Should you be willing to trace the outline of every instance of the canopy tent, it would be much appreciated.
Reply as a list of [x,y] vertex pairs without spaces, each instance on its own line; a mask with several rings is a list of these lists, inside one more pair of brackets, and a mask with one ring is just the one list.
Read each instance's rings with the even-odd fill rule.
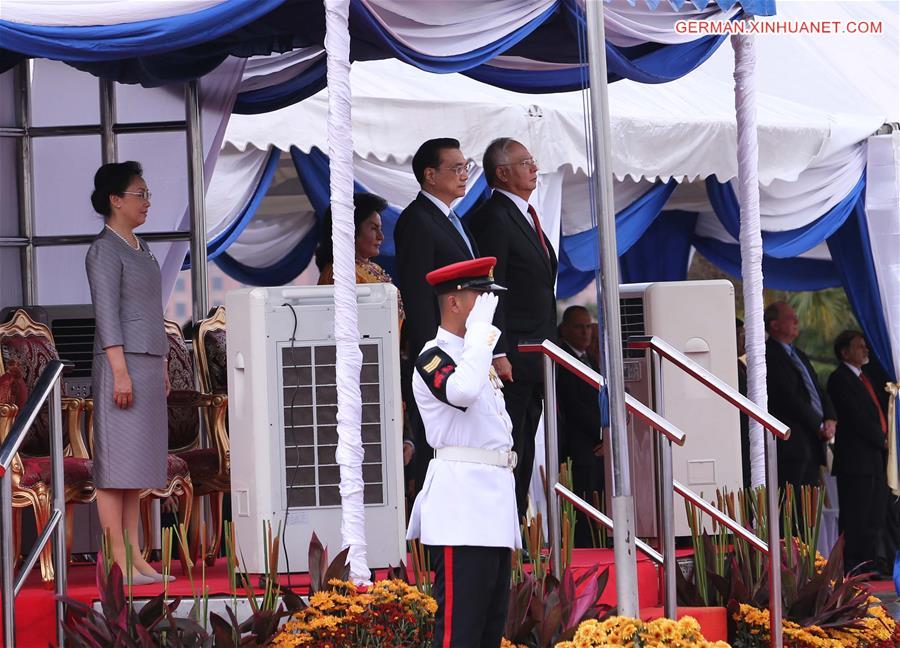
[[[144,2],[144,14],[116,14],[107,0],[68,2],[59,26],[55,13],[41,11],[49,6],[59,9],[59,1],[27,2],[7,0],[0,9],[0,44],[8,50],[0,53],[0,70],[25,55],[58,58],[108,78],[151,85],[194,77],[213,69],[228,55],[264,54],[298,47],[313,48],[321,41],[321,24],[311,2],[183,0],[175,2]],[[461,3],[441,3],[441,7],[451,7],[436,24],[424,24],[436,12],[421,9],[434,3],[419,2],[419,11],[397,11],[394,0],[353,0],[351,30],[356,60],[394,56],[431,71],[462,71],[504,87],[540,91],[576,88],[584,84],[583,52],[577,50],[580,8],[577,1],[534,3],[513,0],[483,5],[496,7],[496,13],[460,12]],[[710,38],[670,43],[642,28],[630,44],[607,45],[612,80],[625,76],[644,83],[668,81],[681,76],[705,60],[722,39]],[[315,49],[307,51],[296,75],[288,73],[289,87],[260,80],[261,86],[241,93],[237,106],[246,113],[306,96],[315,86]],[[768,1],[746,0],[741,5],[747,13],[768,14],[774,9]],[[453,51],[459,38],[447,37],[455,32],[477,36],[465,39],[462,51]],[[218,241],[223,253],[227,239],[241,239],[236,227]],[[693,0],[698,12],[707,9],[705,1]],[[246,94],[270,89],[271,97]],[[728,12],[734,4],[723,0],[719,5]],[[290,25],[303,33],[285,32],[284,25]],[[623,23],[623,38],[628,38],[629,25]],[[660,8],[652,1],[647,3],[651,11]],[[680,10],[682,3],[675,0],[671,4]],[[136,16],[146,20],[128,23]],[[728,204],[727,190],[722,202]]]

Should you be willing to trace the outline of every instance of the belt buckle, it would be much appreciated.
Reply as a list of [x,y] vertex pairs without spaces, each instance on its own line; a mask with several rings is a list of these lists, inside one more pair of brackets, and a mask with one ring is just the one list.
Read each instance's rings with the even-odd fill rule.
[[514,451],[509,451],[507,454],[507,467],[511,472],[516,468],[517,464],[517,453]]

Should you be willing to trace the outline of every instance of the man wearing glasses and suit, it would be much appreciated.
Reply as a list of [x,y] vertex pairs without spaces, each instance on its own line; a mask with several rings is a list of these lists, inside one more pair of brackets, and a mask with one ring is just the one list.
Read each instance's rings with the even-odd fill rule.
[[[416,358],[426,342],[432,339],[440,321],[438,305],[433,289],[424,277],[437,268],[480,256],[475,240],[451,207],[452,202],[465,195],[468,176],[473,164],[463,156],[458,139],[438,138],[424,142],[413,156],[412,169],[421,189],[418,195],[401,213],[394,230],[397,280],[406,311],[404,331],[409,347],[409,357]],[[427,444],[422,424],[414,403],[408,402],[407,408],[416,446],[415,473],[417,490],[421,488],[433,450]]]
[[528,202],[537,184],[538,166],[526,146],[510,138],[499,138],[490,143],[484,154],[483,167],[487,182],[494,190],[490,199],[471,216],[470,224],[482,254],[496,257],[495,278],[508,289],[500,298],[493,323],[502,332],[494,351],[494,369],[504,382],[504,396],[513,427],[514,450],[519,458],[515,474],[517,506],[520,518],[525,512],[534,459],[536,431],[542,409],[543,385],[541,354],[518,353],[517,347],[520,341],[536,339],[555,339],[557,318],[555,292],[557,257],[552,244],[543,229],[536,208]]

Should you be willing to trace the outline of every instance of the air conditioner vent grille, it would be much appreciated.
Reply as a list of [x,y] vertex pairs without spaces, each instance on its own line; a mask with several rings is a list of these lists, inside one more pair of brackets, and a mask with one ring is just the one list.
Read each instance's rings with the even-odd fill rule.
[[51,329],[58,353],[61,359],[73,362],[75,366],[71,373],[67,373],[67,378],[90,378],[92,369],[95,322],[94,318],[52,318],[51,323]]
[[[282,400],[284,419],[286,501],[289,509],[340,507],[340,470],[335,457],[338,439],[337,425],[336,347],[332,345],[283,347],[281,352]],[[364,504],[381,504],[385,502],[381,394],[379,367],[379,344],[360,344],[363,356],[360,386],[362,401],[361,432],[364,452],[363,467]]]
[[643,357],[645,352],[641,350],[631,350],[627,349],[627,341],[630,336],[646,335],[643,302],[643,298],[639,297],[634,298],[626,298],[620,299],[620,317],[624,355],[625,358],[636,358]]

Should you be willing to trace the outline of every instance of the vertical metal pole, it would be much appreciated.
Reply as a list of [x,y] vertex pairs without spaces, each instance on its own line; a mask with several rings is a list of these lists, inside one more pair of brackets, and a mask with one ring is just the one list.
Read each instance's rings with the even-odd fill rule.
[[770,605],[770,647],[775,648],[781,648],[783,638],[782,617],[781,580],[781,562],[778,493],[777,460],[777,443],[775,437],[766,429],[765,434],[765,457],[767,500],[768,520],[768,534],[769,556],[768,566]]
[[116,162],[118,158],[117,153],[117,142],[114,127],[116,120],[115,84],[112,80],[100,79],[100,103],[102,160],[104,164]]
[[[667,618],[677,619],[677,598],[676,575],[677,564],[675,551],[673,474],[672,461],[672,442],[659,432],[655,432],[659,465],[658,476],[659,527],[661,538],[660,547],[664,558],[663,567],[663,590],[664,612]],[[661,358],[657,352],[651,350],[654,388],[654,408],[657,413],[664,417],[664,393]]]
[[554,490],[555,485],[559,480],[559,466],[556,391],[556,372],[553,360],[548,355],[542,355],[544,380],[544,420],[546,473],[548,488],[547,498],[548,516],[548,537],[550,548],[551,567],[555,578],[560,579],[562,574],[560,507],[559,499]]
[[[199,80],[191,80],[186,87],[185,98],[189,193],[191,276],[192,306],[192,317],[195,324],[206,316],[208,309],[208,262],[206,242],[206,217],[204,163]],[[205,417],[200,417],[199,422],[201,432],[199,436],[201,448],[207,448],[209,444],[207,434]],[[199,519],[208,522],[208,498],[199,498]]]
[[612,497],[617,605],[620,615],[636,618],[639,614],[635,538],[634,505],[630,476],[627,431],[624,401],[624,380],[623,351],[620,327],[619,280],[610,154],[609,118],[604,22],[602,0],[586,0],[586,10],[589,56],[590,102],[592,118],[592,135],[595,194],[601,199],[598,220],[600,267],[598,303],[602,303],[604,334],[607,349],[605,370],[610,406],[612,482]]
[[12,475],[10,471],[6,471],[0,480],[0,533],[2,533],[2,547],[0,547],[0,566],[2,572],[3,625],[4,646],[15,646],[15,624],[14,613],[15,597],[14,568],[12,525]]
[[27,242],[21,253],[23,292],[23,303],[30,306],[36,302],[35,251],[33,243],[34,231],[33,154],[32,140],[30,135],[31,121],[31,94],[29,70],[30,61],[24,61],[17,66],[15,75],[16,109],[16,122],[19,127],[24,129],[25,133],[19,140],[19,165],[17,179],[17,187],[19,203],[19,222],[20,236],[26,238]]
[[200,93],[199,80],[192,80],[187,85],[185,97],[186,109],[189,197],[190,225],[191,239],[190,244],[192,296],[192,315],[195,323],[206,316],[208,308],[206,225],[204,166],[203,146],[201,126]]
[[50,404],[51,478],[53,493],[53,509],[59,511],[62,515],[54,532],[55,591],[56,595],[57,645],[63,647],[65,638],[63,630],[64,618],[64,605],[61,597],[67,593],[67,556],[65,518],[66,506],[63,457],[63,426],[61,410],[61,377],[56,380],[52,391]]

